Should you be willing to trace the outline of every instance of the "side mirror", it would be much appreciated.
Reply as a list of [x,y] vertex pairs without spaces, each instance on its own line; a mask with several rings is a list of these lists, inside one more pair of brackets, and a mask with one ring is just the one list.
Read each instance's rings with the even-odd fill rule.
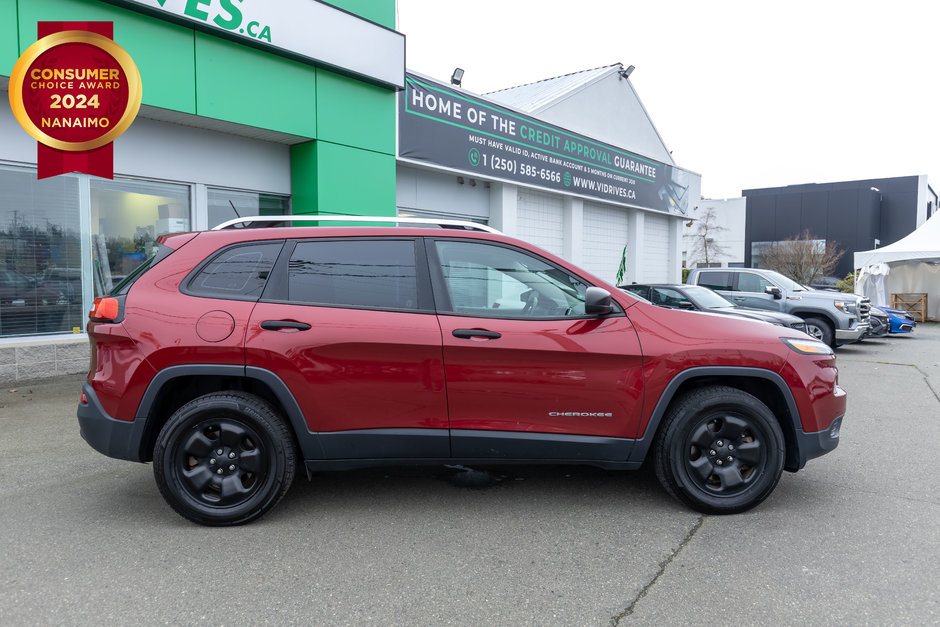
[[771,294],[774,299],[782,299],[782,292],[780,288],[776,286],[765,286],[764,290],[766,294]]
[[679,309],[688,310],[694,310],[695,306],[689,301],[681,301],[677,304]]
[[613,309],[611,302],[611,294],[606,290],[602,288],[592,286],[587,288],[585,295],[585,314],[602,316],[611,313]]

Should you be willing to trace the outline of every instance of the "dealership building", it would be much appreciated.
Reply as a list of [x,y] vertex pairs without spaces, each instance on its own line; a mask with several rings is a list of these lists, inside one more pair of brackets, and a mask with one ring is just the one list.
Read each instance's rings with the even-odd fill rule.
[[6,92],[16,60],[37,40],[37,22],[112,22],[114,38],[138,66],[144,91],[137,120],[114,143],[114,180],[77,173],[37,179],[37,142],[18,124],[4,92],[0,106],[0,382],[86,371],[89,351],[84,325],[91,302],[142,263],[159,234],[211,228],[236,216],[294,214],[407,215],[456,218],[484,223],[542,246],[610,282],[625,259],[624,281],[678,281],[681,252],[680,226],[700,188],[700,177],[676,166],[629,81],[630,69],[617,64],[481,96],[405,70],[405,36],[397,31],[395,0],[297,0],[225,2],[207,0],[0,0],[0,91]]
[[682,244],[681,226],[688,218],[691,200],[700,198],[700,176],[677,167],[628,78],[633,69],[614,64],[478,96],[416,74],[406,74],[406,87],[399,95],[399,162],[397,174],[397,200],[399,215],[454,217],[484,222],[508,234],[527,240],[576,264],[608,282],[613,282],[624,260],[623,282],[679,282]]

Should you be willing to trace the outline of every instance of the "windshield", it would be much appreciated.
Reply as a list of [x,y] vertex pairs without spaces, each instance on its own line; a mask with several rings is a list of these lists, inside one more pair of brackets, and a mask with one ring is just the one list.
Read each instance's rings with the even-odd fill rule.
[[789,291],[795,292],[804,291],[810,291],[810,289],[775,271],[763,270],[763,271],[768,278]]
[[710,289],[703,287],[690,285],[683,288],[686,295],[698,306],[705,309],[713,309],[735,307],[732,303]]

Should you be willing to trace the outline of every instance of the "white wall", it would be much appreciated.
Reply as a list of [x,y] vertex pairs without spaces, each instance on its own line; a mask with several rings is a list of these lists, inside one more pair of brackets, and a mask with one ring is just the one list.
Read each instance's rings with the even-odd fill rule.
[[[138,118],[114,143],[114,172],[116,176],[141,177],[187,183],[201,183],[206,185],[283,194],[291,194],[289,146],[142,118]],[[36,163],[36,143],[17,122],[8,106],[0,106],[0,160],[29,164]],[[5,98],[6,92],[0,92]]]
[[466,217],[490,219],[490,182],[466,176],[439,171],[435,171],[398,164],[396,174],[396,204],[400,211],[415,210]]
[[567,97],[533,113],[538,118],[565,128],[673,166],[673,159],[629,80],[621,78],[617,72],[612,72],[580,91],[575,91]]
[[[745,255],[745,240],[746,198],[714,199],[701,199],[697,202],[691,201],[692,207],[688,213],[688,218],[693,220],[702,218],[710,207],[715,209],[716,225],[725,229],[715,235],[717,241],[724,247],[726,254],[713,262],[720,262],[724,268],[730,263],[743,263]],[[686,226],[687,220],[682,226],[682,243],[683,257],[687,262],[689,268],[693,267],[696,260],[687,258],[690,245],[690,236],[696,231],[696,225]]]

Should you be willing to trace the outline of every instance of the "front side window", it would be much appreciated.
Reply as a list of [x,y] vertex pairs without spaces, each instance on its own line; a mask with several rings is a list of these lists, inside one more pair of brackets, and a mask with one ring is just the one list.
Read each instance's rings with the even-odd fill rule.
[[655,304],[660,305],[665,307],[676,308],[680,307],[683,302],[689,302],[687,298],[679,292],[673,289],[665,288],[653,288],[652,301]]
[[257,300],[262,294],[265,284],[282,246],[282,241],[259,244],[247,244],[226,249],[198,272],[188,284],[187,292],[193,295],[238,300]]
[[413,310],[417,308],[417,279],[414,242],[409,240],[344,240],[340,241],[316,241],[298,242],[289,261],[288,297],[291,302],[342,307],[369,308],[397,310]]
[[450,311],[461,315],[524,318],[559,318],[583,316],[585,312],[584,302],[587,285],[575,277],[539,258],[517,250],[500,246],[473,242],[437,241],[436,245],[442,271],[450,300]]
[[738,291],[757,293],[764,293],[766,287],[774,286],[771,282],[756,274],[750,273],[740,273],[738,280]]

